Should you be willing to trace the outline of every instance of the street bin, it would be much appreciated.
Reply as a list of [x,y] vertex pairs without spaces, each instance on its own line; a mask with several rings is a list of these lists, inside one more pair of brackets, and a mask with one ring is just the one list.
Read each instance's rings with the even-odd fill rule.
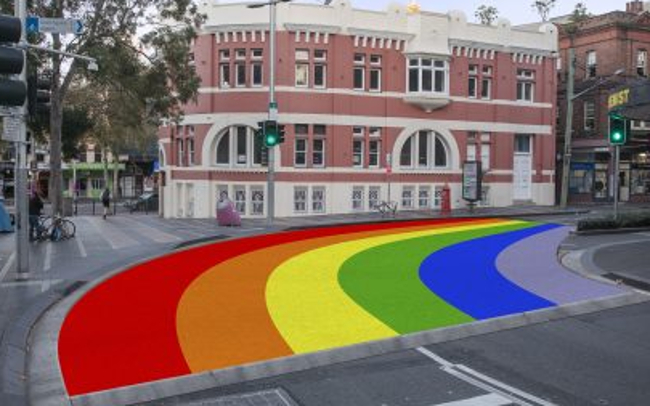
[[62,211],[62,215],[66,217],[74,215],[73,214],[73,198],[69,197],[65,197],[63,198]]
[[222,198],[217,204],[217,221],[219,226],[241,226],[241,220],[240,215],[235,208],[234,203],[230,199],[226,198]]

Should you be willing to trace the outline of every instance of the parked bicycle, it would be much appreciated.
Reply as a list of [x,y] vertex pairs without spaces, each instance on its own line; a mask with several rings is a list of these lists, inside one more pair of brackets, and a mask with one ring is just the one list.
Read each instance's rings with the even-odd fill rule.
[[38,241],[44,241],[49,240],[55,242],[75,237],[76,229],[76,225],[70,220],[58,215],[53,216],[40,216],[38,225],[36,229],[36,234],[35,239]]
[[395,217],[397,212],[397,202],[391,201],[381,201],[376,204],[375,209],[381,213],[382,217],[384,217],[388,215]]

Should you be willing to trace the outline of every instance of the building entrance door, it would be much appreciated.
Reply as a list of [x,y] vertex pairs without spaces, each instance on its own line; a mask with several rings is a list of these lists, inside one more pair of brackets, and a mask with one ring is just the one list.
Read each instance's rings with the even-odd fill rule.
[[515,137],[515,146],[513,168],[513,200],[530,200],[532,197],[532,160],[531,135],[517,134]]

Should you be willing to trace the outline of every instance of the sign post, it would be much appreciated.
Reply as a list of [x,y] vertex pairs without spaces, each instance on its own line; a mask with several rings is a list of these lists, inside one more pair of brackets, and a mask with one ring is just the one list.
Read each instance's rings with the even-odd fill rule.
[[481,200],[481,162],[477,161],[465,161],[463,164],[462,187],[462,198],[472,203]]

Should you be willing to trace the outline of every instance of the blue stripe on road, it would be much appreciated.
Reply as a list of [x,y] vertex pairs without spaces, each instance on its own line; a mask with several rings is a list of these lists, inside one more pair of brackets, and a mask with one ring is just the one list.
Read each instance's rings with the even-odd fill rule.
[[[420,267],[420,278],[429,289],[455,307],[476,319],[486,319],[554,306],[554,303],[525,290],[505,278],[496,267],[496,257],[508,246],[530,236],[559,227],[558,225],[547,224],[520,230],[476,239],[447,247],[432,254],[423,261]],[[524,262],[519,266],[527,266]]]

